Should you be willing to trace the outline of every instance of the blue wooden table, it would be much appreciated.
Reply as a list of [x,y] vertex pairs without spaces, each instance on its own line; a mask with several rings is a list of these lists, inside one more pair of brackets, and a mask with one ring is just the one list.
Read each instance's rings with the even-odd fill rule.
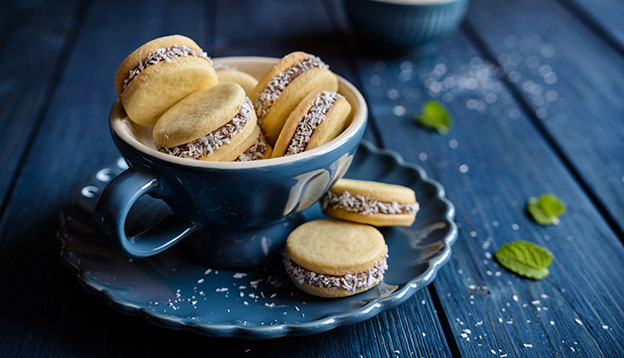
[[[428,56],[371,54],[357,47],[339,1],[137,1],[26,0],[0,3],[0,301],[0,356],[176,356],[393,357],[549,357],[553,356],[624,357],[624,2],[617,0],[473,0],[461,29],[441,42],[438,49]],[[233,55],[281,56],[297,48],[319,55],[337,72],[361,88],[371,108],[367,138],[423,166],[431,176],[442,183],[456,207],[459,233],[451,259],[432,284],[400,306],[363,323],[314,336],[263,341],[215,339],[155,327],[139,319],[116,312],[84,290],[59,261],[56,237],[59,211],[70,203],[74,189],[97,169],[119,157],[108,133],[108,112],[116,97],[111,80],[119,63],[130,51],[149,39],[174,32],[192,37],[213,57]],[[549,248],[555,256],[550,275],[540,282],[519,278],[496,264],[491,255],[502,245],[521,238]],[[524,213],[527,198],[552,191],[569,206],[559,226],[539,227]],[[411,121],[424,101],[433,98],[442,101],[453,115],[455,125],[446,137],[423,130]]]

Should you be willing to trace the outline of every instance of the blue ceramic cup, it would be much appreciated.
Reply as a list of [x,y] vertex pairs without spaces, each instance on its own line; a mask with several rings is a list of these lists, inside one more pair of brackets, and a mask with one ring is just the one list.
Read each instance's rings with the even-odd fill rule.
[[[316,203],[335,181],[341,178],[350,166],[353,156],[364,132],[367,119],[367,108],[363,97],[354,86],[339,76],[339,91],[352,104],[350,123],[338,137],[323,146],[296,155],[251,162],[208,162],[176,157],[157,151],[153,143],[151,128],[138,126],[128,119],[119,103],[114,104],[110,118],[111,133],[115,144],[129,165],[128,169],[110,182],[103,190],[96,206],[95,219],[98,232],[114,247],[129,257],[147,257],[160,253],[185,238],[183,249],[207,265],[230,268],[249,268],[264,264],[281,249],[289,232],[302,221],[297,214]],[[130,210],[139,198],[146,194],[164,201],[172,208],[171,214],[155,225],[136,235],[127,235],[125,226]],[[215,58],[215,63],[231,66],[259,77],[279,60],[274,58],[252,57]]]

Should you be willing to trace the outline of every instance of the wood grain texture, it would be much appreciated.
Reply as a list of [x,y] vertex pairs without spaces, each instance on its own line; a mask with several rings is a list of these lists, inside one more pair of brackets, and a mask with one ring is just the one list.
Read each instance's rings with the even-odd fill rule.
[[[487,3],[487,35],[479,30],[473,8],[470,36],[456,34],[443,42],[437,55],[390,58],[384,54],[353,51],[344,14],[337,2],[174,1],[126,2],[96,1],[89,5],[74,44],[67,52],[60,74],[47,67],[47,78],[57,77],[57,83],[49,92],[49,105],[40,106],[43,90],[27,104],[38,104],[41,122],[30,129],[31,147],[21,164],[9,156],[0,163],[22,167],[0,221],[0,356],[50,356],[77,357],[174,355],[178,356],[379,357],[467,357],[622,356],[624,329],[624,249],[594,203],[604,204],[611,216],[622,197],[610,198],[604,193],[621,194],[596,180],[600,174],[609,179],[622,162],[612,139],[624,129],[617,94],[621,87],[618,56],[577,18],[557,4],[527,4],[550,11],[548,19],[524,13],[527,2]],[[84,291],[59,261],[55,235],[59,210],[69,204],[73,192],[94,170],[119,156],[108,135],[108,113],[115,96],[111,80],[118,65],[129,52],[152,37],[180,32],[193,38],[213,56],[238,55],[278,56],[299,48],[319,55],[366,94],[371,113],[367,137],[424,166],[432,177],[442,182],[457,208],[457,220],[461,226],[451,262],[440,273],[431,290],[421,290],[409,301],[368,321],[315,336],[259,341],[215,339],[155,327],[139,319],[118,313]],[[547,64],[558,77],[552,88],[541,84],[544,97],[550,89],[568,102],[557,111],[569,117],[565,123],[537,118],[532,96],[535,86],[506,80],[480,50],[495,53],[496,40],[514,44],[517,35],[516,47],[540,44],[546,54],[556,53]],[[497,265],[490,257],[501,244],[523,238],[553,250],[555,258],[549,277],[538,282],[518,278]],[[53,35],[40,33],[34,27],[52,23],[50,18],[69,8],[69,3],[54,3],[34,21],[16,21],[40,12],[28,3],[0,4],[0,38],[9,43],[24,25],[40,36],[52,36],[58,42],[32,41],[32,46],[57,46],[64,27],[54,27]],[[568,210],[558,227],[540,227],[524,214],[526,198],[552,191],[568,203]],[[413,124],[411,117],[430,96],[444,101],[456,120],[448,137],[430,133]],[[513,69],[526,79],[538,83],[527,56],[521,52],[521,65]],[[5,83],[2,71],[0,92],[22,87],[13,81]],[[522,42],[527,26],[542,34]],[[559,29],[564,28],[575,42],[565,43]],[[443,81],[453,75],[454,90]],[[573,45],[583,50],[574,56]],[[584,61],[595,61],[592,69]]]
[[[618,239],[570,173],[498,78],[496,67],[484,60],[465,35],[457,34],[445,40],[438,55],[422,57],[408,56],[401,58],[361,58],[359,65],[362,81],[385,146],[401,153],[406,160],[421,163],[431,176],[445,185],[447,195],[457,208],[457,221],[461,227],[450,264],[442,269],[433,284],[462,357],[502,356],[517,357],[573,356],[612,357],[621,353],[624,347],[618,337],[623,335],[624,293],[617,287],[623,287],[624,251]],[[527,240],[548,247],[556,255],[549,277],[537,282],[517,277],[500,267],[492,258],[493,252],[505,243],[519,239]],[[525,213],[526,199],[551,190],[569,204],[560,226],[541,227],[531,221]],[[412,117],[429,97],[444,101],[455,119],[450,135],[444,136],[427,131],[415,124]]]
[[617,0],[563,0],[561,1],[586,22],[588,26],[592,27],[602,36],[616,48],[620,51],[624,53],[624,22],[621,17],[624,16],[624,2]]
[[22,155],[28,148],[34,132],[56,84],[57,74],[62,71],[66,55],[64,51],[71,47],[70,31],[74,30],[78,1],[66,1],[59,4],[35,0],[10,3],[3,3],[0,18],[0,132],[3,136],[0,146],[0,214],[4,206],[6,195],[14,179],[16,170],[20,167]]
[[477,0],[472,2],[468,17],[470,24],[489,52],[493,54],[507,75],[506,80],[512,83],[538,127],[561,153],[567,164],[576,173],[583,184],[600,205],[605,207],[610,221],[624,241],[624,181],[624,127],[621,122],[624,117],[624,57],[603,41],[582,22],[557,2],[533,0],[514,1],[510,3],[488,0]]

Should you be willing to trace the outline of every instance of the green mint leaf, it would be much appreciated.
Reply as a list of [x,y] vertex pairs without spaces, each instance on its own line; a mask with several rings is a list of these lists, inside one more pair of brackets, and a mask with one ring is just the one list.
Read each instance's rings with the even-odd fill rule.
[[530,198],[527,204],[527,208],[532,217],[538,224],[543,225],[559,225],[559,218],[565,211],[565,204],[558,198],[551,194],[547,193],[537,198]]
[[537,280],[543,279],[549,272],[547,268],[552,264],[552,255],[549,250],[542,247],[526,241],[516,241],[504,245],[496,252],[495,257],[500,264],[509,270],[519,275],[531,278]]
[[450,129],[452,121],[450,115],[445,108],[439,101],[431,100],[424,103],[421,110],[422,114],[416,116],[415,120],[421,125],[429,129],[435,130],[442,134],[448,133]]

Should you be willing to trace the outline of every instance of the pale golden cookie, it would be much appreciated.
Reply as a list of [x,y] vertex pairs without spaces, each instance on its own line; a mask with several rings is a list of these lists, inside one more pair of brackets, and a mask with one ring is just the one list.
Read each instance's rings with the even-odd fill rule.
[[302,52],[294,52],[284,57],[261,78],[250,96],[253,101],[258,116],[258,120],[269,143],[274,144],[288,115],[309,92],[315,89],[331,91],[337,91],[338,85],[338,79],[318,57]]
[[115,74],[114,83],[117,94],[129,118],[136,123],[145,126],[153,126],[160,116],[176,103],[192,93],[217,84],[217,78],[211,61],[198,45],[189,38],[177,35],[158,38],[145,44],[130,54],[122,63]]
[[249,74],[248,73],[236,70],[224,69],[217,69],[216,74],[218,79],[218,83],[226,83],[230,82],[239,84],[245,91],[249,97],[256,86],[259,81]]
[[246,148],[243,143],[251,143],[251,135],[256,127],[257,119],[251,102],[240,85],[232,83],[225,83],[208,88],[193,94],[179,102],[165,113],[158,121],[153,130],[154,141],[159,150],[178,157],[213,161],[234,161]]
[[310,92],[289,115],[275,144],[272,156],[277,157],[285,155],[291,155],[315,148],[332,140],[344,129],[351,107],[347,100],[336,92],[330,92],[317,89]]
[[419,208],[413,189],[402,186],[368,181],[347,179],[341,179],[334,184],[322,200],[323,213],[339,219],[379,226],[412,226]]
[[252,161],[271,158],[272,148],[265,139],[260,127],[256,125],[256,127],[249,137],[249,139],[242,143],[241,148],[245,148],[235,161]]
[[386,269],[387,246],[381,233],[372,226],[335,220],[322,219],[305,223],[294,230],[287,239],[284,262],[286,270],[293,281],[298,287],[311,294],[323,297],[345,297],[372,288],[380,282]]

